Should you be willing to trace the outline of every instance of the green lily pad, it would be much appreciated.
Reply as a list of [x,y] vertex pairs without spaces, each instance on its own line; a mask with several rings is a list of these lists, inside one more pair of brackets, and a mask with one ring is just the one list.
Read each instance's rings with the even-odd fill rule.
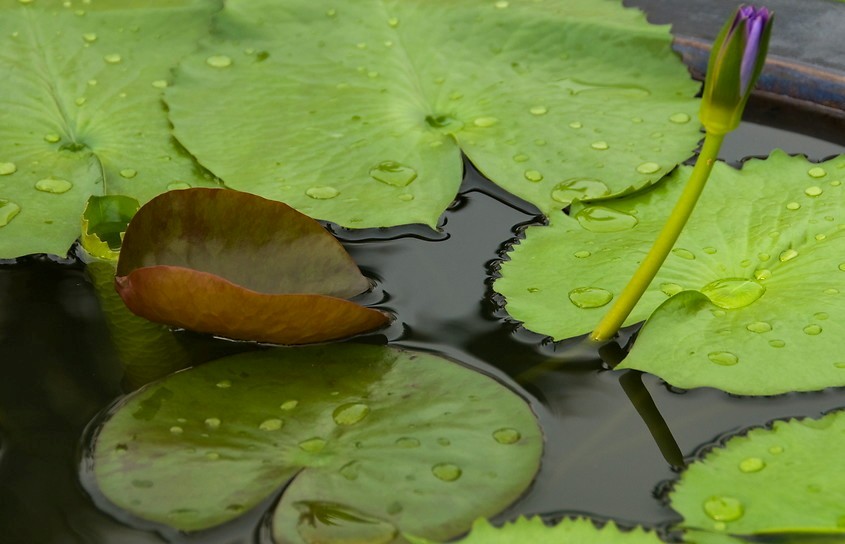
[[383,312],[346,300],[367,290],[370,284],[340,243],[317,222],[284,204],[246,193],[217,189],[196,188],[169,192],[153,199],[136,213],[125,232],[115,282],[118,293],[132,312],[152,321],[232,338],[290,344],[300,344],[339,339],[384,326],[390,319]]
[[777,421],[769,428],[753,429],[745,435],[732,438],[724,446],[712,450],[685,470],[670,496],[671,506],[684,516],[683,527],[739,535],[786,533],[798,537],[802,534],[809,535],[835,534],[845,539],[845,473],[842,469],[841,451],[845,444],[845,412],[838,411],[817,419]]
[[[845,215],[845,196],[842,185],[845,163],[842,157],[818,164],[777,151],[766,160],[749,160],[740,171],[718,163],[697,207],[662,269],[625,324],[649,319],[621,367],[653,372],[677,387],[713,386],[737,394],[761,395],[845,385],[845,365],[836,340],[845,334],[845,296],[840,292],[845,275],[845,231],[840,227]],[[495,289],[506,297],[508,313],[531,330],[560,339],[588,333],[599,321],[616,293],[620,292],[655,239],[691,170],[683,167],[654,188],[616,201],[572,205],[571,217],[553,215],[550,227],[531,227],[500,268],[502,277],[495,282]]]
[[67,7],[58,0],[19,1],[5,0],[0,5],[0,70],[5,75],[0,105],[5,117],[0,129],[0,259],[42,252],[64,255],[79,233],[80,216],[90,195],[123,194],[144,202],[173,186],[215,184],[173,140],[161,96],[170,79],[170,69],[184,55],[193,50],[198,39],[207,32],[211,15],[220,5],[213,0],[176,0],[168,3],[136,0],[104,0]]
[[[638,527],[630,531],[620,530],[612,520],[599,529],[591,520],[585,518],[565,519],[554,526],[548,526],[538,517],[528,519],[521,517],[514,522],[506,524],[499,528],[495,527],[483,519],[476,520],[469,535],[454,542],[462,544],[510,544],[518,542],[522,543],[543,544],[663,544],[662,540],[652,531],[648,531]],[[429,540],[407,536],[413,544],[435,544]]]
[[93,452],[93,471],[100,489],[114,504],[143,518],[192,532],[231,520],[289,482],[276,509],[272,530],[277,542],[399,542],[401,531],[434,539],[448,539],[468,529],[473,519],[499,512],[523,493],[538,469],[542,446],[541,432],[532,411],[522,399],[489,377],[432,355],[372,346],[346,344],[330,346],[278,349],[229,357],[175,374],[140,390],[122,401],[99,430]]
[[140,203],[136,199],[122,195],[111,195],[107,196],[91,196],[82,214],[80,242],[83,248],[93,257],[116,263],[118,259],[124,233],[129,222],[140,207]]
[[312,216],[355,228],[421,223],[435,227],[439,216],[454,198],[462,178],[461,151],[491,180],[548,213],[563,208],[573,197],[615,195],[651,184],[690,155],[700,137],[696,116],[699,101],[693,98],[698,88],[671,49],[668,27],[647,25],[643,13],[606,0],[548,0],[544,2],[474,0],[446,3],[389,0],[339,4],[326,0],[232,0],[218,16],[216,37],[180,65],[174,86],[165,92],[175,135],[198,160],[232,187],[283,201]]

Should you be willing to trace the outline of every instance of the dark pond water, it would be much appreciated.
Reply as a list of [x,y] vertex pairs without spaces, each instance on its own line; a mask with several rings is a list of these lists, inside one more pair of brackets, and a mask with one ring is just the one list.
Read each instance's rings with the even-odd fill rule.
[[[377,232],[373,241],[365,234],[339,233],[362,268],[379,283],[371,298],[397,314],[397,322],[369,341],[437,352],[498,378],[531,400],[548,440],[540,474],[526,495],[498,518],[507,519],[520,514],[559,515],[577,513],[660,527],[678,519],[659,499],[660,486],[675,477],[679,454],[689,459],[706,445],[728,433],[788,416],[814,416],[845,405],[845,389],[763,398],[737,398],[714,390],[672,391],[655,378],[605,370],[596,359],[549,366],[549,358],[569,357],[566,345],[552,345],[508,322],[496,306],[488,284],[491,265],[517,226],[538,220],[537,212],[482,180],[470,167],[460,197],[444,217],[444,233],[409,230]],[[11,544],[196,542],[229,544],[262,541],[262,511],[258,508],[239,521],[198,536],[164,533],[113,510],[100,510],[81,484],[79,470],[84,430],[89,421],[121,394],[121,370],[91,286],[80,263],[33,256],[0,266],[0,466],[0,541]],[[753,103],[746,122],[728,139],[722,157],[732,162],[749,155],[764,155],[776,147],[817,160],[845,151],[844,122],[772,103]],[[663,437],[657,442],[646,421]],[[654,409],[666,420],[662,431]]]

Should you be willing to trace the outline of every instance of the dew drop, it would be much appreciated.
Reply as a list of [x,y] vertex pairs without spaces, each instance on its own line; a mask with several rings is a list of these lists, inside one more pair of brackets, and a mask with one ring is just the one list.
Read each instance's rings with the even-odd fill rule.
[[684,124],[690,122],[691,118],[688,114],[684,113],[675,113],[670,116],[669,119],[672,122],[678,124]]
[[207,428],[214,430],[219,428],[221,424],[221,420],[218,418],[214,417],[210,417],[210,418],[205,419],[204,423]]
[[529,109],[530,113],[536,116],[540,116],[545,115],[548,111],[548,109],[544,106],[540,105],[538,106],[534,106]]
[[591,206],[581,210],[576,214],[576,218],[581,226],[588,231],[600,233],[625,231],[634,227],[639,223],[638,219],[631,214],[614,209],[602,206]]
[[757,280],[762,281],[769,279],[772,275],[771,271],[767,269],[759,269],[754,271],[754,275]]
[[591,148],[597,150],[605,150],[609,149],[609,144],[605,141],[597,141],[590,144]]
[[408,185],[417,178],[417,172],[415,169],[395,161],[388,160],[381,162],[369,170],[369,174],[372,178],[385,184],[397,187],[403,187]]
[[214,461],[220,459],[220,455],[218,452],[210,451],[212,452],[208,452],[204,455],[206,459]]
[[113,53],[112,54],[108,54],[103,57],[105,62],[111,64],[115,64],[120,63],[122,60],[121,54]]
[[388,25],[393,28],[395,28],[399,26],[400,21],[397,17],[392,17],[388,19]]
[[793,259],[798,256],[798,252],[794,249],[790,248],[780,253],[779,258],[780,262],[786,262]]
[[462,470],[456,465],[449,463],[439,463],[434,465],[431,470],[433,475],[439,479],[446,482],[452,482],[458,480],[462,474]]
[[636,167],[636,171],[642,174],[652,174],[658,172],[660,169],[660,165],[656,163],[652,162],[645,162]]
[[819,167],[813,167],[808,170],[807,174],[811,177],[816,178],[820,178],[824,177],[827,173],[823,168]]
[[602,307],[612,300],[613,294],[605,289],[594,287],[580,287],[572,290],[568,293],[568,297],[573,304],[578,307],[584,309],[589,309]]
[[727,496],[714,496],[705,501],[703,505],[704,512],[715,521],[725,522],[738,520],[744,515],[744,508],[741,502],[735,498]]
[[137,171],[133,169],[122,169],[119,173],[121,177],[125,178],[126,179],[131,179],[137,176]]
[[290,411],[294,409],[298,406],[299,402],[296,400],[289,400],[284,402],[280,405],[280,409],[284,411]]
[[756,281],[742,278],[730,278],[717,280],[708,284],[701,289],[701,293],[708,297],[714,304],[722,308],[729,309],[735,309],[747,306],[759,299],[765,293],[766,288]]
[[710,361],[716,364],[723,366],[731,366],[736,365],[739,361],[738,357],[734,354],[730,352],[724,351],[715,351],[713,352],[709,352],[707,356]]
[[54,133],[49,133],[45,135],[44,134],[43,140],[49,143],[55,143],[60,142],[61,138],[58,134]]
[[499,0],[494,4],[497,9],[504,9],[508,7],[510,3],[506,0]]
[[97,41],[98,37],[96,33],[83,33],[82,36],[83,40],[88,43],[92,43],[96,41]]
[[583,125],[582,123],[578,121],[573,121],[575,122],[571,122],[567,125],[571,128],[575,129],[579,129],[583,127]]
[[543,174],[537,170],[532,169],[524,171],[524,176],[526,180],[533,182],[539,182],[543,180]]
[[695,260],[696,258],[694,254],[690,251],[686,249],[682,248],[675,248],[671,250],[673,254],[677,256],[686,260]]
[[370,409],[368,405],[361,403],[348,403],[340,406],[334,410],[332,415],[333,419],[337,425],[353,425],[360,422],[369,415]]
[[586,258],[591,256],[591,251],[582,250],[574,253],[573,254],[574,257],[581,259]]
[[183,434],[184,430],[182,427],[178,426],[171,426],[169,430],[171,434],[178,435],[179,435]]
[[514,444],[521,439],[521,435],[516,429],[510,428],[500,428],[493,432],[493,437],[497,443],[508,445]]
[[582,199],[598,197],[610,194],[610,188],[605,184],[599,180],[588,178],[574,178],[557,184],[553,189],[551,195],[555,201],[567,204],[577,198]]
[[335,17],[337,13],[336,10],[332,8],[333,9],[329,9],[326,11],[326,15],[329,17]]
[[773,454],[774,455],[778,455],[783,454],[784,450],[783,446],[778,445],[774,445],[769,448],[768,449],[769,453]]
[[420,446],[420,442],[418,439],[411,437],[400,437],[395,441],[395,445],[402,448],[416,448]]
[[529,156],[525,154],[517,154],[512,157],[514,161],[520,163],[525,162],[529,160]]
[[4,176],[13,174],[17,171],[17,167],[15,163],[11,162],[0,162],[0,176]]
[[776,339],[775,340],[771,340],[768,342],[771,347],[776,348],[781,348],[785,347],[786,343],[782,340]]
[[704,247],[702,250],[705,254],[712,255],[716,253],[717,253],[717,249],[713,247]]
[[806,334],[812,336],[818,335],[822,332],[822,328],[819,325],[813,324],[805,326],[802,330]]
[[38,191],[56,194],[60,194],[65,193],[70,190],[73,186],[71,182],[64,179],[51,177],[42,179],[36,182],[35,187]]
[[314,437],[309,439],[302,441],[298,444],[299,448],[306,452],[311,453],[318,453],[324,449],[326,442],[324,439],[318,437]]
[[263,431],[274,431],[279,430],[283,427],[284,423],[283,419],[275,418],[271,418],[260,422],[259,429]]
[[222,389],[229,388],[232,386],[232,382],[227,379],[219,381],[215,386]]
[[763,333],[771,331],[773,329],[769,323],[762,321],[756,321],[746,325],[746,329],[751,332],[758,333]]
[[305,194],[311,198],[319,200],[326,200],[331,199],[337,197],[340,193],[336,188],[329,186],[315,186],[306,190]]
[[413,201],[416,197],[412,194],[408,193],[403,193],[405,194],[399,194],[397,198],[402,201],[405,202]]
[[811,186],[806,188],[804,192],[807,196],[814,197],[821,195],[823,191],[820,187],[816,186]]
[[212,67],[217,68],[225,68],[231,66],[232,62],[231,58],[225,55],[213,55],[206,58],[206,64]]
[[739,463],[739,470],[744,473],[753,473],[758,472],[765,468],[766,464],[761,458],[757,457],[750,457],[743,460]]
[[13,202],[5,199],[0,199],[0,227],[3,227],[9,224],[19,213],[21,209],[20,206]]
[[797,210],[801,208],[801,207],[800,203],[796,202],[791,202],[786,205],[786,209],[793,210]]
[[167,190],[180,190],[187,189],[191,188],[191,185],[187,183],[183,182],[173,182],[167,185]]
[[163,89],[167,88],[169,84],[167,80],[153,80],[151,84],[154,88]]
[[682,291],[683,287],[675,283],[666,282],[660,285],[660,290],[666,295],[670,297]]
[[498,119],[495,117],[486,116],[488,117],[481,117],[477,118],[472,122],[475,126],[483,128],[490,127],[498,123]]

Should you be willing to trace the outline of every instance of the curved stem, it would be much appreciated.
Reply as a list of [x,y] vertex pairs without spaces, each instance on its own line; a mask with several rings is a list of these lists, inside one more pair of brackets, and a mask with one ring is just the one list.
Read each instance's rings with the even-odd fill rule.
[[708,132],[692,173],[678,201],[655,242],[629,282],[617,298],[610,309],[590,335],[590,340],[598,342],[609,340],[615,335],[652,281],[670,251],[673,247],[693,210],[713,167],[725,134]]

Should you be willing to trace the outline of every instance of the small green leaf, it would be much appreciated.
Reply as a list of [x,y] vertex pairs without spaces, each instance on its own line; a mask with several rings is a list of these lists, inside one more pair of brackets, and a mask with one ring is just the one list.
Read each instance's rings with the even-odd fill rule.
[[[794,534],[796,539],[788,538],[783,542],[813,542],[812,535],[838,535],[839,539],[845,538],[845,473],[842,469],[841,452],[845,444],[845,412],[838,411],[817,419],[777,421],[769,428],[753,429],[745,435],[732,438],[722,447],[715,448],[686,470],[670,495],[671,506],[684,516],[682,527],[738,535]],[[772,542],[781,542],[775,537]]]
[[220,4],[214,0],[183,0],[148,2],[137,0],[102,0],[69,8],[58,0],[23,2],[5,0],[0,5],[0,72],[4,73],[0,105],[4,117],[0,127],[0,259],[42,252],[64,255],[79,233],[79,217],[90,195],[124,194],[143,202],[168,189],[171,184],[215,185],[173,139],[160,94],[171,78],[170,69],[182,56],[193,50],[198,39],[207,32],[210,16]]
[[168,192],[152,200],[138,211],[126,231],[115,280],[119,294],[133,312],[152,321],[237,339],[296,344],[334,340],[378,328],[388,322],[388,317],[382,312],[345,300],[366,290],[370,285],[340,243],[317,222],[283,204],[246,193],[216,189],[187,189]]
[[544,2],[465,0],[458,2],[370,0],[340,4],[326,0],[230,0],[217,19],[217,36],[179,66],[175,85],[165,92],[176,136],[198,160],[232,187],[285,202],[312,216],[355,228],[422,223],[433,227],[458,190],[462,175],[462,151],[492,181],[549,213],[564,208],[573,198],[626,193],[654,182],[690,155],[700,137],[697,121],[697,86],[670,47],[669,27],[648,25],[642,13],[608,0],[548,0]]
[[[599,529],[591,520],[584,518],[567,518],[554,526],[548,526],[538,517],[528,519],[521,517],[515,521],[498,528],[483,519],[476,520],[469,535],[455,542],[459,544],[512,544],[516,543],[547,544],[661,544],[664,542],[652,531],[648,531],[638,527],[630,531],[620,530],[612,520]],[[405,536],[414,544],[434,544],[432,541],[411,536]]]
[[95,258],[116,261],[119,256],[123,235],[129,222],[140,207],[140,203],[134,198],[121,195],[112,195],[108,196],[90,196],[82,215],[81,229],[82,233],[80,238],[82,247]]
[[[656,278],[625,323],[629,325],[650,318],[621,367],[654,373],[677,387],[713,386],[737,394],[764,395],[845,385],[845,361],[835,340],[845,334],[845,271],[845,231],[839,227],[845,216],[845,193],[841,184],[845,156],[817,164],[776,151],[766,160],[749,160],[740,171],[717,163],[694,214]],[[502,276],[493,287],[507,298],[507,311],[532,331],[562,339],[588,333],[597,323],[615,295],[620,292],[656,238],[690,173],[683,167],[654,188],[618,200],[572,205],[571,216],[552,216],[549,227],[531,227],[500,268]]]
[[188,531],[210,527],[237,517],[288,482],[274,514],[273,532],[277,542],[396,542],[401,532],[442,540],[464,532],[475,518],[494,515],[522,494],[539,468],[543,436],[531,409],[522,399],[488,377],[435,356],[372,346],[345,344],[332,346],[278,349],[224,358],[177,374],[142,389],[122,401],[99,430],[93,450],[93,471],[100,489],[115,504],[143,518]]

